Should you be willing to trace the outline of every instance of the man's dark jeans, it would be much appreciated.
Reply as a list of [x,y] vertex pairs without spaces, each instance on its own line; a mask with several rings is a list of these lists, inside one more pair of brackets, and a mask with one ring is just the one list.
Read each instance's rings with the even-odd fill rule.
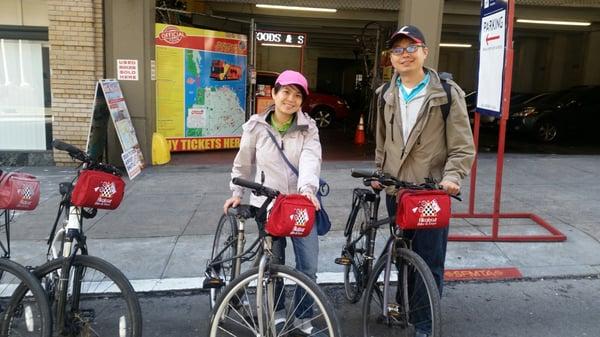
[[[405,237],[412,239],[412,248],[427,264],[431,270],[437,285],[440,296],[442,295],[443,283],[444,266],[448,237],[448,228],[443,229],[408,230],[404,231]],[[423,313],[416,312],[414,319],[416,328],[424,332],[429,333],[431,329],[430,324],[430,319],[426,317],[420,317]],[[389,216],[395,215],[397,207],[396,200],[396,196],[391,196],[387,195],[386,200],[387,209]],[[418,293],[411,297],[416,299],[425,298],[426,294],[420,294]],[[420,286],[416,286],[417,292],[421,292],[425,289]],[[424,321],[429,323],[421,324]]]

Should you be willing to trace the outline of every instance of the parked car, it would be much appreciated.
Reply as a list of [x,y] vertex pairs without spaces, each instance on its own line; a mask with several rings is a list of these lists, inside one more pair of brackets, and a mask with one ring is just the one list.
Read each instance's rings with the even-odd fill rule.
[[549,143],[554,142],[568,133],[584,133],[588,131],[593,131],[600,121],[600,86],[578,86],[552,93],[532,102],[523,105],[520,110],[516,111],[509,116],[509,130],[527,133],[540,142]]
[[[318,128],[326,128],[331,126],[336,121],[340,121],[350,116],[350,108],[347,102],[343,99],[335,95],[316,92],[309,89],[310,94],[302,106],[302,110],[310,115],[316,121]],[[270,96],[270,91],[273,87],[276,79],[279,73],[275,72],[261,71],[257,71],[257,96],[267,97]]]
[[[472,91],[465,95],[465,98],[467,109],[471,123],[472,125],[474,122],[474,116],[476,108],[477,100],[477,91]],[[511,93],[510,106],[510,110],[514,110],[514,107],[519,106],[523,102],[534,97],[538,95],[533,93],[520,93],[514,92]],[[498,118],[491,116],[482,114],[480,119],[481,127],[495,127],[497,124]]]

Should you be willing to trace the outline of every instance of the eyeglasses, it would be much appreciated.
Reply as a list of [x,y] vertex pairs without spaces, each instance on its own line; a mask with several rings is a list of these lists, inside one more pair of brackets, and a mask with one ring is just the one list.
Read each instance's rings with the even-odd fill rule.
[[408,53],[413,53],[417,51],[419,47],[424,47],[424,45],[410,45],[406,47],[398,47],[391,49],[391,53],[395,55],[402,55],[405,50]]

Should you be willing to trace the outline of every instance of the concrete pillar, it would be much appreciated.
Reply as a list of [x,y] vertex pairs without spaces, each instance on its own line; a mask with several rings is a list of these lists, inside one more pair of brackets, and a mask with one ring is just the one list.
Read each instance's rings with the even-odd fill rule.
[[[105,46],[106,78],[117,78],[116,59],[127,59],[138,60],[138,81],[120,81],[120,83],[146,164],[151,163],[151,137],[156,128],[156,107],[155,80],[151,78],[151,61],[155,60],[154,38],[155,34],[155,1],[138,1],[104,0],[105,6]],[[113,129],[109,135],[108,153],[109,161],[120,163],[121,146]]]
[[535,71],[537,71],[536,58],[536,47],[537,49],[536,39],[532,38],[521,38],[515,45],[515,49],[513,69],[513,74],[512,91],[519,92],[530,92],[535,91],[534,84],[533,86]]
[[597,60],[600,53],[600,31],[588,32],[586,49],[584,58],[583,77],[583,84],[592,85],[596,85],[600,84],[600,64]]
[[551,59],[547,70],[549,78],[548,84],[548,90],[558,90],[564,88],[563,81],[564,73],[565,69],[565,65],[567,61],[567,53],[569,53],[568,46],[568,40],[566,34],[562,34],[555,36],[551,42],[552,46],[550,50],[555,51],[549,56]]
[[400,2],[400,9],[398,21],[398,26],[409,25],[414,25],[420,28],[425,36],[427,46],[429,50],[429,54],[425,63],[425,66],[437,69],[439,56],[439,45],[441,37],[442,20],[444,3],[443,0],[404,0]]

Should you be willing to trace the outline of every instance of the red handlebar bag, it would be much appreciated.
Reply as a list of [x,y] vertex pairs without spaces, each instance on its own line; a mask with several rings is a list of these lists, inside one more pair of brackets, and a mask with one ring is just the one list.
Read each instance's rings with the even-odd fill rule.
[[36,177],[27,173],[17,172],[11,172],[0,175],[0,209],[23,210],[34,210],[38,204],[40,196],[40,184]]
[[305,237],[311,232],[315,221],[316,209],[312,202],[305,196],[298,194],[291,194],[289,195],[279,195],[276,199],[273,206],[270,211],[265,230],[270,234],[277,237]]
[[450,221],[451,209],[450,197],[445,191],[439,190],[414,190],[406,189],[398,192],[397,199],[396,225],[401,229],[406,230],[440,228],[444,228],[448,226]]
[[77,180],[71,196],[71,204],[75,206],[84,207],[88,207],[100,209],[116,209],[120,204],[124,196],[125,182],[121,177],[101,171],[93,170],[82,170]]

